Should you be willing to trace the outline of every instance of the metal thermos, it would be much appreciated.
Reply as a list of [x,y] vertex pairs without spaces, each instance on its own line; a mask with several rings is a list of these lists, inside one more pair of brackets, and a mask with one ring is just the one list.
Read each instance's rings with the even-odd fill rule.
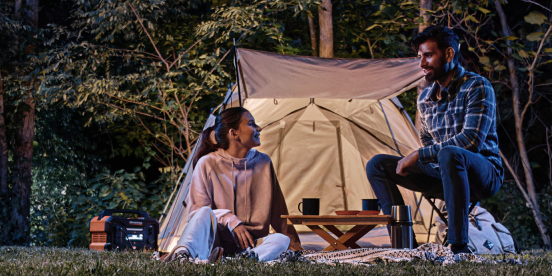
[[413,247],[413,233],[412,226],[413,224],[409,205],[396,205],[392,206],[390,226],[391,226],[391,238],[392,248],[405,249],[403,248],[412,249]]

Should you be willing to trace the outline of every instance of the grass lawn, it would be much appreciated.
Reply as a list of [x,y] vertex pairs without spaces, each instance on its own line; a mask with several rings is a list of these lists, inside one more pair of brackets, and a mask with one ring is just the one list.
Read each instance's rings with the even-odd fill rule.
[[[188,263],[167,263],[151,260],[150,253],[128,252],[97,252],[86,249],[77,249],[38,247],[0,247],[0,275],[176,275],[187,274],[216,275],[220,274],[239,275],[249,274],[262,275],[290,274],[307,275],[314,274],[337,275],[367,274],[374,275],[539,275],[552,275],[552,252],[534,251],[528,251],[521,255],[507,257],[516,257],[527,261],[527,265],[517,265],[501,264],[497,265],[469,263],[467,262],[446,266],[435,265],[429,262],[421,261],[409,263],[379,263],[369,267],[346,265],[331,266],[327,265],[298,263],[277,264],[272,266],[247,260],[228,261],[213,265],[196,265]],[[495,259],[501,259],[503,256],[491,256]]]

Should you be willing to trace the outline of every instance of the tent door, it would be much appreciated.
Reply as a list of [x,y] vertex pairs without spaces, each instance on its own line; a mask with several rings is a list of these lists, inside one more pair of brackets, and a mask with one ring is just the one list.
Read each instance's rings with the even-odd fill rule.
[[342,127],[338,126],[336,127],[336,131],[338,146],[338,154],[340,170],[341,182],[341,188],[343,196],[343,198],[344,210],[348,210],[348,204],[346,188],[345,177],[343,159],[343,154],[341,136],[341,128]]
[[282,157],[281,152],[283,144],[284,132],[285,123],[286,122],[282,121],[280,123],[278,143],[277,145],[278,145],[277,157],[278,159],[276,176],[280,179],[280,171],[281,157]]
[[384,106],[380,103],[382,102],[378,100],[378,102],[380,106],[385,119],[391,135],[394,143],[396,147],[398,154],[402,157],[404,157],[405,156],[401,153],[395,137],[391,128],[391,126],[388,119],[383,107]]

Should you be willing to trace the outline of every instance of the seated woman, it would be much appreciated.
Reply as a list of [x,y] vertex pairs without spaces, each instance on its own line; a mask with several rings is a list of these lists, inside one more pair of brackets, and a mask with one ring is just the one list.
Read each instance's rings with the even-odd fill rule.
[[[224,110],[216,118],[215,125],[203,131],[200,146],[194,160],[194,169],[190,186],[188,223],[176,246],[164,260],[169,261],[179,257],[197,257],[202,260],[208,259],[212,261],[221,257],[223,251],[226,255],[245,252],[247,250],[253,251],[261,261],[272,261],[289,248],[293,250],[302,250],[298,236],[293,226],[288,226],[281,216],[289,213],[269,155],[251,149],[260,145],[260,127],[256,125],[253,117],[245,108],[237,107]],[[269,235],[269,225],[277,232]],[[218,247],[211,253],[214,245]]]

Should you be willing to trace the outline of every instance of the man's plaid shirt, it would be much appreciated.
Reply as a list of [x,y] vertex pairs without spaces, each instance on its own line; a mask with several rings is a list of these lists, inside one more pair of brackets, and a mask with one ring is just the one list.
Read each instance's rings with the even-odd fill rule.
[[471,72],[467,72],[463,67],[457,64],[453,78],[447,87],[442,90],[440,100],[435,99],[439,85],[435,82],[429,86],[419,95],[417,103],[421,118],[421,124],[420,137],[423,147],[418,150],[421,163],[437,163],[437,156],[440,150],[447,146],[456,146],[480,154],[492,163],[501,177],[503,177],[503,169],[498,147],[498,139],[496,129],[496,103],[494,90],[489,81],[483,77]]

